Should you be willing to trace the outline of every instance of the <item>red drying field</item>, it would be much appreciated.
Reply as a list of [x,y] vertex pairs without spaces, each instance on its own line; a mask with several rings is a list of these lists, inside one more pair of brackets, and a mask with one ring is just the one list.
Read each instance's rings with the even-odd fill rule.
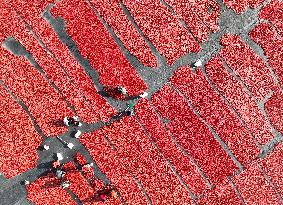
[[242,164],[244,164],[253,159],[258,153],[256,145],[247,131],[240,122],[235,115],[235,114],[230,111],[228,107],[219,96],[211,87],[208,82],[199,70],[194,74],[191,69],[187,68],[180,68],[175,74],[171,80],[172,84],[182,92],[187,98],[191,100],[193,106],[200,114],[215,130],[222,139],[228,146]]
[[[195,37],[201,42],[203,42],[207,40],[210,33],[211,32],[215,32],[219,29],[218,25],[218,21],[220,14],[220,8],[216,1],[212,0],[208,0],[202,1],[199,0],[193,1],[195,3],[188,3],[188,1],[184,0],[167,0],[164,2],[167,2],[174,10],[185,22],[187,26],[188,26],[194,37]],[[212,12],[208,12],[209,8],[212,9]]]
[[31,120],[25,111],[17,104],[2,86],[0,86],[0,124],[1,122],[0,131],[1,148],[0,163],[0,169],[4,174],[6,178],[11,178],[19,174],[35,167],[36,167],[36,162],[38,158],[37,153],[37,149],[42,140],[41,136],[34,130],[33,124]]
[[[93,186],[87,181],[82,174],[72,162],[68,162],[61,168],[66,172],[61,181],[51,172],[45,176],[41,177],[27,186],[28,195],[28,199],[36,204],[43,204],[43,203],[55,205],[60,204],[63,202],[67,204],[77,204],[73,200],[71,196],[68,192],[72,193],[84,204],[90,205],[93,204],[112,204],[118,205],[122,204],[119,198],[111,198],[105,203],[98,201],[94,200],[96,192],[103,187]],[[68,181],[69,185],[68,189],[63,189],[61,185],[63,181]]]
[[[44,71],[56,82],[56,84],[61,90],[67,99],[71,101],[77,112],[85,122],[92,122],[97,120],[97,118],[103,121],[108,121],[115,111],[98,93],[93,83],[82,67],[78,63],[70,54],[67,48],[60,40],[48,23],[43,18],[41,13],[50,2],[48,1],[37,1],[37,0],[25,2],[19,0],[11,2],[11,3],[16,10],[22,15],[24,19],[31,27],[35,33],[52,53],[55,57],[56,62],[48,56],[49,62],[46,63],[51,64],[49,63],[57,64],[50,67],[44,65]],[[24,45],[27,46],[36,45],[36,50],[40,49],[42,50],[37,43]],[[87,101],[87,102],[81,99],[83,94]],[[34,54],[38,54],[37,50]],[[47,58],[46,54],[44,54],[45,58]],[[39,61],[42,57],[38,57]],[[65,72],[61,69],[64,68]],[[72,83],[68,82],[72,80]],[[24,23],[22,22],[18,24]]]
[[[282,35],[283,29],[282,18],[283,20],[283,9],[282,11],[283,6],[282,2],[279,0],[273,0],[262,9],[261,10],[259,13],[259,17],[262,19],[268,20],[279,32],[280,35]],[[265,34],[266,31],[262,33]],[[280,47],[279,45],[278,47]],[[277,49],[277,46],[276,47]]]
[[103,132],[111,141],[117,149],[117,151],[125,164],[130,168],[133,173],[142,183],[145,190],[148,194],[154,204],[162,204],[166,203],[183,204],[190,202],[190,197],[175,175],[170,169],[164,158],[160,154],[156,148],[152,144],[145,132],[135,119],[129,118],[124,118],[124,119],[105,128]]
[[265,118],[263,114],[257,105],[255,100],[250,96],[246,92],[244,88],[237,79],[230,74],[225,67],[219,56],[213,58],[206,64],[205,68],[208,75],[211,80],[223,96],[225,96],[235,110],[239,113],[241,117],[244,121],[249,129],[251,130],[254,135],[256,140],[261,144],[265,144],[266,143],[273,138],[272,130]]
[[208,177],[212,183],[220,181],[226,176],[231,174],[236,170],[236,166],[232,160],[225,151],[224,151],[208,129],[200,119],[196,116],[188,105],[181,96],[172,90],[169,86],[166,86],[156,94],[153,99],[153,103],[161,114],[163,118],[171,120],[170,124],[166,125],[169,130],[184,149],[188,153],[195,159],[197,163]]
[[281,204],[279,198],[277,197],[275,192],[265,178],[263,173],[261,169],[258,167],[257,163],[252,163],[246,170],[239,175],[233,178],[236,187],[237,187],[243,198],[246,202],[248,204],[258,204],[262,205],[271,204]]
[[77,168],[72,162],[69,162],[65,164],[64,163],[63,170],[66,170],[66,173],[63,178],[68,181],[70,182],[70,184],[69,189],[82,201],[83,201],[90,198],[94,196],[94,189],[89,185],[87,181],[80,172]]
[[68,34],[72,37],[77,44],[81,54],[89,59],[92,66],[98,71],[100,78],[102,84],[106,86],[112,86],[114,87],[118,85],[126,87],[130,95],[135,95],[139,94],[145,90],[146,86],[134,69],[124,56],[120,49],[102,23],[85,1],[65,1],[58,4],[51,10],[54,17],[61,16],[66,20],[66,26]]
[[200,199],[198,204],[201,205],[218,205],[222,204],[237,205],[241,204],[241,201],[239,197],[235,192],[231,184],[226,178],[218,187],[218,185],[212,190],[207,193],[205,193],[204,198]]
[[[278,140],[276,134],[283,132],[282,89],[283,80],[282,63],[282,3],[278,0],[274,0],[265,5],[259,12],[259,17],[264,20],[251,29],[249,36],[264,51],[260,56],[250,43],[239,36],[223,32],[219,42],[221,46],[220,52],[209,59],[202,68],[192,69],[189,65],[177,68],[168,82],[146,99],[140,99],[135,106],[135,116],[126,117],[92,133],[84,133],[79,141],[88,151],[99,168],[121,194],[121,198],[109,198],[105,203],[93,201],[96,191],[101,190],[106,183],[95,177],[95,169],[90,166],[83,166],[88,162],[83,155],[77,154],[74,162],[69,162],[63,167],[68,170],[64,178],[71,183],[67,189],[62,188],[58,179],[52,173],[40,177],[26,187],[28,193],[27,198],[36,204],[76,204],[70,193],[76,195],[83,204],[132,204],[197,204],[202,205],[235,204],[282,204],[282,145],[281,141],[268,155],[258,159],[262,147],[272,141]],[[0,169],[6,177],[11,178],[35,167],[38,159],[36,151],[42,139],[35,129],[31,117],[35,119],[40,129],[48,136],[57,136],[67,131],[66,127],[56,125],[66,116],[79,115],[84,123],[93,123],[99,120],[106,122],[117,112],[98,92],[91,78],[74,57],[72,51],[57,35],[42,13],[53,1],[47,0],[43,1],[35,0],[28,1],[16,0],[0,4],[0,51],[1,59],[0,80],[25,104],[31,116],[22,108],[1,85],[0,90],[0,133],[1,145]],[[132,56],[126,55],[120,43],[145,66],[149,66],[157,70],[160,63],[156,51],[171,65],[186,55],[200,52],[212,33],[219,36],[219,20],[223,7],[214,0],[171,0],[157,1],[147,0],[141,1],[71,0],[63,0],[55,3],[50,12],[56,18],[64,21],[67,34],[73,41],[81,54],[99,75],[99,83],[107,87],[124,86],[131,96],[140,94],[149,88],[131,63]],[[263,0],[225,0],[224,4],[238,14],[262,5]],[[13,38],[27,50],[26,56],[12,53],[7,42]],[[96,12],[96,10],[114,32],[114,37]],[[160,80],[157,76],[149,76],[156,81]],[[246,168],[239,170],[239,162]],[[15,52],[19,53],[21,48],[15,48]],[[117,43],[116,35],[121,42]]]
[[245,11],[246,9],[251,8],[255,8],[261,5],[264,1],[265,0],[243,0],[245,1],[237,0],[224,0],[224,2],[227,6],[227,7],[232,9],[238,14],[239,14]]
[[272,96],[269,100],[265,105],[265,108],[268,115],[272,124],[273,124],[274,128],[278,130],[278,131],[282,133],[283,129],[282,122],[283,124],[283,115],[282,117],[283,111],[283,95],[282,91],[281,91],[277,90],[279,91],[274,92]]
[[27,194],[27,199],[38,205],[61,205],[63,201],[65,205],[70,205],[77,205],[76,204],[66,190],[65,190],[60,186],[60,182],[56,177],[55,175],[51,174],[49,174],[49,175],[41,177],[29,185],[27,186],[28,196]]
[[236,75],[238,75],[258,101],[262,100],[269,94],[271,90],[274,86],[274,82],[271,74],[264,61],[246,44],[241,40],[239,36],[228,34],[223,36],[221,40],[223,47],[220,54],[224,59],[227,63],[230,68],[234,71]]
[[132,54],[138,58],[143,65],[153,67],[157,67],[157,60],[155,56],[151,52],[151,50],[142,37],[124,13],[120,4],[118,1],[114,1],[96,0],[91,0],[91,2],[96,9],[97,9],[99,13],[106,21],[120,39],[124,43],[126,47],[130,52]]
[[265,158],[260,161],[261,165],[262,163],[263,168],[268,176],[272,179],[272,181],[277,188],[280,193],[281,194],[282,194],[283,186],[282,174],[283,167],[281,161],[283,154],[283,148],[281,143],[280,145],[276,146],[273,152]]
[[121,160],[117,154],[111,147],[104,138],[104,135],[100,132],[95,132],[95,133],[83,135],[80,139],[81,143],[88,149],[91,155],[101,170],[108,178],[112,183],[119,191],[124,199],[130,204],[147,204],[145,197],[127,168]]
[[85,156],[78,152],[78,154],[77,152],[74,158],[74,160],[78,165],[82,166],[86,164],[87,164],[87,160]]
[[160,1],[145,0],[141,2],[137,0],[134,1],[130,0],[124,0],[123,2],[127,7],[140,28],[146,36],[153,44],[159,51],[162,55],[166,57],[168,64],[172,64],[178,58],[189,52],[199,52],[201,49],[193,37],[181,24],[174,15],[170,12],[168,8],[163,5]]
[[4,66],[0,71],[1,79],[4,83],[12,89],[13,93],[23,101],[27,106],[30,111],[37,120],[38,124],[47,136],[57,135],[62,133],[66,131],[66,127],[59,127],[54,124],[55,121],[64,118],[64,116],[68,116],[73,115],[73,113],[61,96],[55,90],[34,67],[31,66],[24,57],[17,57],[1,48],[0,51],[2,57],[0,62],[4,64]]
[[[261,14],[263,14],[259,17],[266,18],[279,27],[276,29],[271,25],[266,23],[262,23],[256,26],[250,33],[250,37],[257,43],[261,46],[265,54],[268,59],[268,62],[273,69],[276,76],[278,80],[278,84],[282,86],[283,80],[283,74],[282,69],[283,59],[282,61],[283,54],[282,45],[283,41],[282,36],[277,32],[280,32],[279,25],[281,24],[277,21],[274,23],[275,19],[280,19],[281,13],[274,10],[274,4],[280,3],[275,1],[270,4],[268,4],[265,8],[261,10]],[[283,129],[282,124],[283,120],[282,113],[283,112],[282,107],[282,90],[274,87],[272,97],[266,102],[265,107],[266,111],[274,128],[281,132]],[[278,14],[278,17],[272,16],[268,16],[270,15],[265,16],[265,11],[270,9]],[[282,5],[278,6],[278,9]]]
[[277,33],[276,29],[269,24],[265,23],[262,23],[258,25],[250,32],[250,37],[257,43],[261,46],[264,51],[266,56],[268,57],[268,61],[274,70],[276,75],[278,76],[278,79],[281,84],[283,83],[283,72],[281,68],[283,63],[282,59],[283,53],[282,47],[283,41],[282,36]]
[[192,192],[197,196],[201,194],[204,190],[208,188],[197,167],[190,158],[177,147],[170,135],[164,128],[165,128],[162,123],[157,114],[150,104],[148,100],[142,100],[136,107],[136,115],[152,138],[160,149],[167,159],[169,159],[181,176]]
[[[22,100],[26,104],[30,111],[37,120],[38,124],[46,135],[56,135],[66,131],[65,127],[59,127],[54,124],[54,121],[65,118],[63,117],[74,114],[73,113],[66,103],[63,98],[48,82],[41,73],[40,73],[23,56],[17,56],[2,48],[0,49],[1,57],[1,63],[3,66],[0,71],[2,81],[13,90],[14,94]],[[6,26],[9,28],[1,32],[2,43],[7,36],[12,36],[25,46],[28,46],[27,50],[36,52],[40,55],[39,51],[43,52],[41,47],[37,48],[39,45],[35,38],[30,35],[25,28],[23,23],[10,8],[6,8],[6,10],[1,10],[1,16],[3,15],[5,18],[1,20],[0,25]],[[44,58],[44,55],[40,56]],[[43,107],[45,111],[43,113]]]

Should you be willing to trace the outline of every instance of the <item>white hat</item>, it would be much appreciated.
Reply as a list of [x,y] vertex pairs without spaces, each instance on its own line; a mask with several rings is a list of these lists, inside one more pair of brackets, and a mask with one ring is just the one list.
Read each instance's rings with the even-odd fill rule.
[[81,119],[77,116],[73,116],[73,118],[75,121],[79,121]]
[[43,147],[45,150],[49,150],[50,147],[48,145],[44,145]]
[[125,87],[121,87],[121,90],[122,94],[127,94],[127,91]]
[[61,153],[57,153],[56,155],[58,160],[59,161],[63,160],[63,157]]
[[202,65],[202,61],[200,59],[196,61],[194,65],[197,67],[200,67]]
[[24,184],[27,185],[31,183],[27,180],[24,180]]
[[73,145],[75,144],[69,143],[67,145],[69,149],[71,149],[75,146]]
[[74,136],[76,137],[74,138],[79,138],[82,133],[80,130],[77,130],[77,131]]
[[70,186],[70,183],[67,181],[63,182],[62,182],[61,186],[63,187],[61,188],[66,188]]
[[148,96],[148,93],[146,92],[142,93],[144,94],[138,95],[142,98],[146,98],[144,97]]
[[64,117],[63,121],[66,126],[70,126],[69,125],[68,117]]

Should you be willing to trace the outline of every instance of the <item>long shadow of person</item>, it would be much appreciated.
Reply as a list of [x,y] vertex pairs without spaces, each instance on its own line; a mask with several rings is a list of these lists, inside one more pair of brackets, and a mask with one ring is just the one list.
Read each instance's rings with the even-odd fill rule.
[[96,191],[96,192],[93,196],[86,199],[82,201],[82,203],[93,202],[105,202],[107,199],[108,198],[112,197],[113,193],[114,191],[115,193],[115,188],[111,187],[112,186],[108,186],[100,190]]
[[123,94],[123,92],[121,88],[122,87],[117,87],[105,86],[103,89],[103,90],[97,92],[102,96],[105,97],[110,97],[116,100],[120,100],[122,101],[127,99],[125,98],[129,95]]
[[52,124],[57,127],[64,127],[65,126],[63,120],[61,119],[57,119],[52,121],[51,120],[51,124]]

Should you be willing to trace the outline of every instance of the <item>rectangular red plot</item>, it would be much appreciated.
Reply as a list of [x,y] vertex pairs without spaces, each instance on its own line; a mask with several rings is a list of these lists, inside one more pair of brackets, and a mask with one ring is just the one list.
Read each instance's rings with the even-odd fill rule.
[[228,8],[232,9],[238,14],[242,13],[242,11],[243,13],[245,9],[246,10],[248,6],[248,4],[247,0],[244,1],[240,0],[224,0],[224,2]]
[[[57,92],[37,70],[23,57],[17,57],[2,48],[0,52],[5,56],[2,60],[5,65],[1,72],[4,74],[0,77],[5,78],[4,82],[15,91],[17,91],[16,95],[22,99],[37,120],[39,125],[47,135],[56,135],[66,131],[66,128],[57,126],[55,121],[61,120],[66,116],[73,114],[61,95]],[[16,16],[15,12],[7,6],[1,12],[4,16],[0,24],[11,28],[3,31],[1,38],[3,42],[8,36],[12,36],[21,43],[28,46],[27,48],[28,52],[35,55],[36,59],[43,59],[46,54],[41,48],[35,39],[31,35],[25,27],[23,22],[20,18]],[[55,66],[49,64],[48,59],[44,59],[43,64],[53,67]],[[33,51],[32,53],[29,49]]]
[[[119,1],[113,2],[106,1],[104,0],[98,1],[91,1],[91,2],[107,22],[133,55],[135,55],[144,65],[153,67],[157,66],[156,59],[151,52],[151,51],[142,38],[123,12],[121,7],[118,2]],[[50,3],[54,2],[47,0],[43,2],[38,0],[34,0],[32,1],[13,1],[12,4],[20,11],[34,16],[35,12],[35,18],[40,18],[40,14],[46,6]]]
[[192,157],[208,177],[211,183],[215,183],[220,181],[227,176],[231,175],[237,168],[233,161],[223,149],[205,125],[193,112],[183,97],[177,94],[173,89],[166,85],[152,97],[152,101],[157,110],[161,113],[162,117],[171,120],[171,123],[168,123],[167,127],[179,143]]
[[[108,121],[110,117],[114,114],[114,109],[98,94],[96,89],[91,79],[87,75],[81,66],[73,58],[70,54],[67,48],[59,39],[53,30],[43,18],[41,13],[46,6],[48,5],[48,1],[43,2],[41,1],[35,0],[31,2],[15,1],[10,2],[12,5],[22,16],[28,23],[36,34],[39,36],[44,43],[52,52],[67,71],[69,75],[72,79],[77,89],[85,95],[92,108],[98,115],[103,121]],[[83,116],[83,114],[88,113],[82,110],[85,105],[78,103],[81,108],[78,113]],[[93,116],[89,119],[87,116],[84,118],[89,120],[93,119]],[[26,7],[27,3],[30,7]],[[89,108],[84,108],[87,110]]]
[[279,82],[283,85],[283,72],[282,68],[283,64],[283,39],[272,26],[266,23],[262,23],[258,25],[250,32],[250,36],[253,41],[260,45],[268,59],[268,61],[270,65],[274,70]]
[[243,13],[246,9],[250,8],[253,9],[261,5],[264,1],[264,0],[233,0],[224,0],[224,2],[227,6],[227,7],[232,9],[238,14]]
[[195,8],[194,10],[197,14],[208,27],[214,32],[218,31],[219,29],[218,21],[219,21],[220,14],[221,10],[220,6],[217,2],[216,0],[195,0],[190,2],[194,7]]
[[248,0],[249,8],[254,9],[260,6],[264,3],[264,0]]
[[200,46],[196,42],[193,37],[182,25],[172,13],[159,1],[146,0],[142,1],[136,0],[127,0],[123,1],[131,13],[140,28],[146,36],[153,44],[159,51],[162,55],[166,57],[167,61],[170,65],[177,59],[185,54],[189,52],[197,52],[201,50]]
[[100,130],[90,134],[85,134],[80,138],[80,142],[87,148],[95,162],[101,170],[118,190],[121,194],[128,204],[148,204],[147,200],[133,178],[129,172],[125,167],[120,159],[115,152],[106,141],[103,134]]
[[[35,60],[48,76],[49,79],[54,82],[54,83],[60,90],[64,96],[74,107],[77,112],[77,115],[81,117],[82,121],[87,122],[98,122],[98,114],[93,111],[90,106],[86,103],[79,90],[71,81],[57,62],[49,55],[47,53],[41,46],[34,37],[30,36],[32,35],[26,31],[27,32],[15,33],[13,36],[22,43],[22,44],[27,50],[27,51],[31,53]],[[19,27],[23,27],[19,25]]]
[[124,56],[120,49],[94,12],[85,1],[76,0],[76,1],[67,0],[59,2],[51,11],[55,17],[61,16],[66,22],[66,26],[67,32],[76,43],[82,55],[88,59],[93,67],[93,68],[97,70],[100,76],[101,83],[106,86],[116,86],[118,85],[126,87],[130,95],[135,95],[139,94],[145,90],[146,86],[135,70]]
[[220,54],[225,60],[229,66],[241,79],[245,83],[252,93],[259,101],[263,100],[265,96],[269,94],[271,89],[274,87],[274,82],[270,72],[264,61],[246,44],[241,40],[239,36],[234,35],[230,34],[227,34],[222,37],[221,42],[223,46],[221,50]]
[[277,29],[282,36],[283,32],[283,26],[282,22],[283,18],[283,3],[279,0],[273,0],[263,8],[260,10],[259,14],[258,14],[261,19],[265,19],[272,23]]
[[130,52],[140,60],[143,65],[153,67],[157,67],[157,60],[144,40],[124,13],[121,6],[118,1],[112,1],[112,2],[104,0],[92,0],[90,1],[98,11],[99,13],[106,21],[109,24],[116,34],[125,45]]
[[[52,0],[16,0],[12,1],[6,1],[7,3],[20,12],[24,11],[23,12],[25,13],[34,14],[35,19],[36,18],[39,17],[46,7],[55,2]],[[17,9],[20,8],[20,10]]]
[[[0,14],[2,18],[1,17],[0,24],[0,43],[2,44],[5,39],[9,36],[10,36],[10,33],[13,34],[15,29],[16,30],[17,30],[17,26],[16,28],[15,24],[21,24],[20,21],[20,19],[16,19],[14,16],[14,13],[12,9],[4,2],[3,1],[0,5]],[[10,17],[12,22],[10,23],[9,24],[8,20]]]
[[226,144],[241,163],[244,164],[253,159],[259,152],[259,150],[251,136],[241,123],[235,114],[231,112],[231,111],[225,103],[209,84],[209,83],[199,69],[195,73],[188,67],[183,67],[176,71],[174,75],[171,80],[172,84],[177,88],[191,101],[193,106],[206,121],[214,128],[216,132],[220,137]]
[[35,68],[30,65],[24,57],[16,57],[12,54],[10,52],[6,51],[1,48],[0,51],[2,68],[0,71],[1,80],[9,87],[11,88],[13,93],[23,101],[36,119],[38,124],[46,135],[58,135],[66,131],[66,127],[58,127],[55,123],[56,121],[61,120],[66,116],[72,116],[73,114],[71,110],[66,103],[62,98],[56,91],[44,78]]
[[68,188],[82,201],[92,198],[94,195],[94,189],[89,185],[87,181],[76,167],[72,162],[67,162],[69,163],[64,164],[63,169],[66,173],[63,177],[63,179],[68,181],[70,182],[70,186]]
[[260,110],[256,103],[252,98],[252,97],[247,94],[244,88],[227,70],[224,66],[220,58],[218,56],[213,58],[207,63],[205,67],[207,73],[209,77],[216,86],[222,95],[224,95],[231,104],[234,109],[239,113],[241,117],[245,122],[247,126],[253,133],[257,141],[261,144],[265,144],[273,138],[272,130],[263,114]]
[[[187,24],[189,26],[194,26],[196,27],[192,27],[192,32],[195,28],[198,34],[195,36],[207,36],[203,39],[205,40],[209,34],[210,31],[215,32],[219,29],[218,22],[220,14],[220,5],[214,0],[195,0],[191,1],[179,0],[175,1],[171,0],[166,0],[166,1],[183,19]],[[199,40],[201,39],[200,37]]]
[[120,121],[114,123],[108,127],[105,126],[104,133],[111,141],[117,149],[120,157],[124,159],[124,163],[128,164],[132,171],[142,183],[145,190],[148,194],[154,204],[190,204],[192,201],[189,194],[178,179],[165,160],[154,146],[142,128],[135,119],[130,117],[128,118],[124,118]]
[[277,205],[281,204],[279,199],[277,198],[276,194],[272,188],[266,180],[262,172],[259,168],[257,164],[258,163],[252,163],[249,167],[240,174],[234,177],[233,180],[236,186],[243,198],[246,204],[268,205],[267,204]]
[[282,133],[283,133],[283,95],[282,91],[278,89],[276,92],[275,90],[271,97],[265,104],[265,109],[268,116],[271,122],[275,129]]
[[[59,66],[51,57],[46,55],[46,54],[39,45],[38,46],[30,47],[30,52],[34,55],[35,59],[46,73],[48,75],[49,79],[53,81],[55,85],[59,88],[62,93],[66,98],[74,107],[76,111],[78,116],[80,116],[81,120],[85,122],[91,123],[92,122],[97,122],[98,120],[99,115],[93,110],[91,106],[89,106],[83,97],[79,90],[74,84],[69,81],[71,81]],[[27,48],[30,46],[26,46]],[[28,45],[28,41],[27,44],[25,45]]]
[[242,204],[241,200],[240,199],[235,192],[232,186],[226,178],[224,181],[216,185],[216,187],[212,190],[207,193],[204,194],[204,197],[199,200],[198,204],[201,205],[238,205]]
[[63,189],[60,185],[60,181],[57,179],[55,175],[50,173],[46,176],[41,177],[27,186],[27,199],[38,205],[57,205],[62,204],[62,202],[67,205],[76,205],[76,203],[68,193],[67,191]]
[[28,170],[36,167],[36,163],[38,159],[37,150],[42,140],[41,136],[37,133],[33,125],[31,120],[27,114],[16,102],[1,85],[0,87],[0,125],[1,123],[0,130],[1,149],[0,164],[0,171],[4,174],[6,178],[11,178]]
[[207,41],[210,30],[201,20],[198,16],[198,15],[194,13],[194,10],[193,5],[188,2],[189,1],[181,0],[177,1],[173,0],[166,0],[166,1],[174,10],[185,22],[188,27],[194,36],[195,37],[201,42]]
[[263,159],[260,160],[260,161],[263,166],[263,168],[267,174],[271,179],[271,180],[277,188],[278,191],[282,194],[283,194],[283,180],[282,176],[283,170],[282,160],[283,156],[283,144],[281,143],[282,144],[278,144],[272,152]]
[[166,130],[164,130],[162,123],[159,118],[157,114],[153,109],[147,100],[141,100],[135,107],[135,113],[137,117],[141,120],[141,122],[158,146],[167,159],[172,163],[180,175],[193,193],[197,196],[201,194],[204,190],[210,188],[206,184],[200,173],[198,172],[197,168],[189,158],[182,153],[182,152],[176,145]]

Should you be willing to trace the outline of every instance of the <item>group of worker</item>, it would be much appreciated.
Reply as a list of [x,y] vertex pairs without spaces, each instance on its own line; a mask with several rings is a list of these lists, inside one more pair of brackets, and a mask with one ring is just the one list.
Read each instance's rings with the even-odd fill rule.
[[68,127],[75,127],[76,129],[76,133],[74,135],[75,138],[79,138],[82,133],[82,131],[78,128],[82,126],[82,122],[81,124],[80,119],[78,116],[74,116],[72,117],[65,117],[63,120],[64,124]]
[[[128,102],[127,107],[122,113],[121,111],[121,115],[126,116],[132,116],[134,114],[133,107],[134,109],[134,105],[133,103],[129,103]],[[114,87],[114,92],[112,93],[116,93],[118,95],[122,95],[126,97],[127,98],[129,98],[129,96],[125,87],[121,87],[119,86],[115,88]],[[146,92],[143,93],[137,96],[131,98],[134,99],[144,98],[148,96],[148,93]],[[116,97],[114,96],[113,96],[114,98]]]
[[[80,121],[79,117],[75,116],[73,117],[65,117],[63,121],[66,126],[71,127],[77,127],[77,128],[82,126],[82,124]],[[114,98],[115,98],[115,95],[122,95],[126,97],[128,97],[128,94],[126,89],[127,88],[118,86],[111,90],[108,89],[108,95]],[[121,117],[126,116],[132,116],[134,113],[134,109],[133,111],[134,105],[133,103],[127,103],[127,108],[123,111],[120,114]],[[146,92],[143,93],[137,96],[133,97],[133,99],[144,98],[148,96],[148,93]],[[75,136],[77,139],[82,134],[80,130],[78,128]]]
[[[130,97],[125,87],[118,86],[110,89],[104,89],[105,97],[111,97],[114,99],[132,100],[137,99],[144,98],[148,96],[147,91],[137,96]],[[52,164],[51,170],[59,181],[62,188],[68,188],[70,185],[70,181],[64,179],[67,170],[62,169],[63,165],[61,162],[63,160],[63,156],[61,153],[57,153],[57,159]],[[117,198],[117,192],[113,186],[107,185],[102,189],[97,191],[96,193],[90,200],[106,202],[107,198],[112,197]],[[79,138],[83,132],[79,129],[83,124],[78,116],[71,117],[65,117],[63,120],[64,126],[71,127],[75,128],[76,132],[74,135],[75,138]],[[132,116],[134,113],[134,103],[127,103],[126,109],[119,113],[119,118],[125,116]],[[194,69],[202,66],[203,62],[200,60],[198,60],[190,65]],[[43,145],[44,150],[49,150],[49,145]],[[25,180],[24,183],[26,185],[30,184],[29,180]],[[72,149],[72,143],[69,143],[69,148]],[[92,166],[92,164],[87,164],[83,166]],[[106,125],[111,124],[110,120]]]
[[[66,173],[66,171],[62,168],[64,164],[60,163],[63,161],[63,155],[60,153],[56,153],[57,160],[56,158],[56,160],[52,162],[51,173],[52,171],[55,175],[57,179],[59,179],[61,187],[65,189],[69,187],[70,185],[70,181],[66,180],[64,177]],[[75,116],[71,117],[65,117],[63,120],[64,125],[68,127],[72,127],[75,128],[76,132],[74,135],[75,138],[79,138],[82,133],[83,132],[79,129],[81,128],[83,124],[78,116]],[[117,193],[113,187],[111,186],[106,186],[101,190],[97,191],[95,195],[92,200],[98,201],[102,201],[102,202],[106,201],[108,197],[117,197]],[[132,116],[134,113],[134,103],[127,103],[127,108],[123,111],[119,113],[119,118],[125,116]],[[112,94],[117,95],[115,94],[121,95],[130,100],[129,96],[125,87],[116,87],[112,93]],[[149,93],[145,92],[143,94],[136,96],[132,98],[131,99],[135,99],[144,98],[149,95],[147,94]],[[45,150],[49,150],[49,146],[45,144],[42,148]],[[69,148],[72,149],[74,145],[71,143],[67,143]],[[28,180],[24,180],[26,181],[23,181],[26,186],[30,183]],[[110,96],[114,98],[116,97],[114,96]]]
[[[61,160],[63,160],[63,156],[59,153],[57,153],[57,160],[53,162],[52,167],[52,169],[58,179],[62,181],[60,185],[64,188],[68,188],[70,184],[70,182],[65,180],[63,180],[63,178],[66,172],[61,168],[62,166],[60,163]],[[97,191],[94,197],[93,196],[93,200],[98,201],[102,201],[102,202],[106,201],[108,197],[117,197],[117,193],[113,187],[111,186],[106,186],[101,190]],[[79,128],[80,126],[81,128],[82,124],[79,117],[78,116],[74,116],[72,117],[65,117],[63,120],[64,124],[68,127],[72,127],[76,128],[76,132],[75,137],[78,138],[82,133]],[[127,107],[124,111],[121,112],[122,116],[129,116],[133,115],[134,111],[133,112],[134,105],[133,103],[129,103],[128,102]],[[126,97],[128,97],[128,94],[126,88],[122,87],[116,87],[112,93],[125,96]],[[149,93],[145,92],[144,93],[140,95],[135,97],[134,99],[143,98],[145,98],[148,94]]]
[[[52,163],[51,173],[52,172],[54,173],[56,177],[60,182],[61,187],[64,189],[68,188],[70,185],[70,181],[69,181],[64,178],[65,174],[69,171],[63,168],[63,164],[62,164],[57,160]],[[99,201],[104,202],[108,199],[106,198],[112,197],[116,198],[117,197],[117,193],[115,189],[112,185],[106,185],[101,189],[97,191],[96,192],[90,199],[90,201]],[[82,169],[86,166],[93,166],[92,162],[91,164],[87,163],[80,168]]]

